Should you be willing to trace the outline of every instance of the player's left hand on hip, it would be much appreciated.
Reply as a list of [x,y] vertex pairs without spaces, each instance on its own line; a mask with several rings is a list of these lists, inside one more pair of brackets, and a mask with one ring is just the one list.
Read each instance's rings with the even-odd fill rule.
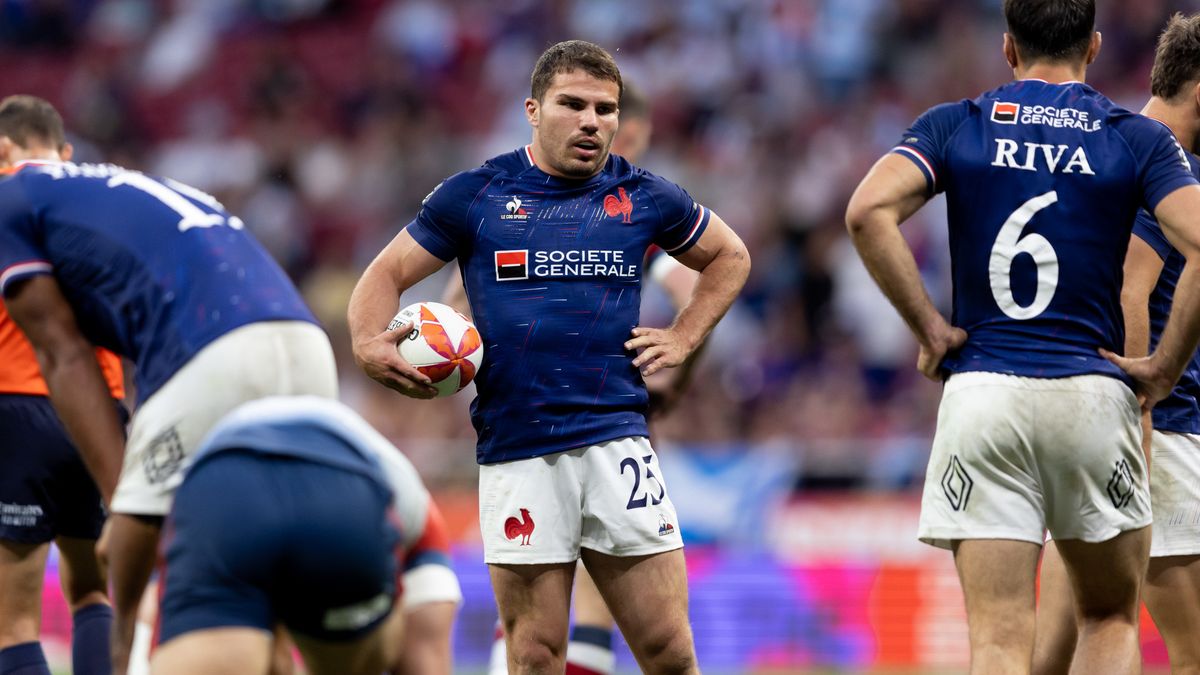
[[691,352],[691,348],[680,334],[672,329],[636,327],[630,332],[634,337],[624,343],[625,349],[633,351],[641,350],[640,354],[633,360],[633,365],[640,370],[643,377],[647,377],[665,368],[675,367],[683,363]]
[[1130,358],[1119,355],[1104,349],[1099,349],[1100,355],[1119,367],[1129,375],[1135,382],[1135,390],[1138,401],[1144,411],[1148,411],[1159,401],[1166,397],[1171,391],[1176,381],[1163,373],[1152,357]]

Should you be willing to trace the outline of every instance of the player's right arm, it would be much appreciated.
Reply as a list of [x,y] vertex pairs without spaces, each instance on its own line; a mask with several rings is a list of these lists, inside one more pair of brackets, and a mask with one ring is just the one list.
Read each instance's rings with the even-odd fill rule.
[[911,329],[920,345],[918,368],[929,378],[937,380],[940,364],[945,355],[965,342],[966,332],[951,326],[933,305],[925,288],[912,252],[898,227],[928,200],[927,178],[911,161],[896,154],[888,154],[879,160],[855,190],[847,208],[846,223],[853,244],[874,280]]
[[[1149,300],[1163,269],[1165,257],[1169,255],[1170,247],[1161,230],[1143,210],[1138,216],[1130,242],[1124,266],[1124,279],[1121,296],[1121,301],[1125,324],[1125,357],[1142,357],[1149,353],[1150,333]],[[1141,423],[1143,434],[1142,448],[1149,464],[1151,459],[1150,444],[1152,423],[1149,411],[1143,411]]]
[[1141,394],[1145,397],[1144,407],[1148,408],[1169,394],[1194,353],[1200,340],[1200,186],[1191,185],[1174,190],[1159,202],[1154,210],[1155,216],[1172,246],[1185,257],[1186,262],[1178,280],[1168,320],[1154,353],[1144,358],[1121,357],[1106,353],[1107,357],[1128,372],[1138,383]]
[[9,313],[33,346],[54,407],[78,448],[106,503],[110,503],[119,478],[124,452],[124,433],[112,400],[109,388],[97,362],[93,345],[84,337],[78,328],[73,310],[63,295],[54,276],[38,275],[5,286],[5,300]]
[[353,290],[348,307],[348,323],[355,361],[371,378],[405,395],[416,398],[434,398],[437,393],[430,379],[400,357],[396,346],[409,332],[403,325],[393,330],[385,329],[397,310],[402,292],[439,269],[446,263],[424,249],[405,228],[398,234],[367,268]]
[[903,141],[875,164],[856,189],[847,207],[846,223],[852,242],[871,276],[913,332],[920,346],[918,368],[927,377],[939,381],[941,362],[949,352],[963,345],[967,337],[964,331],[951,325],[934,307],[925,288],[911,250],[898,227],[941,189],[946,168],[943,160],[948,142],[969,116],[969,107],[962,102],[938,105],[925,113],[904,133]]
[[356,363],[373,379],[407,396],[418,398],[432,398],[437,395],[429,378],[415,369],[398,355],[396,346],[408,333],[408,327],[399,326],[389,331],[386,327],[399,308],[399,297],[411,286],[435,272],[448,262],[468,253],[475,233],[467,226],[468,212],[475,200],[495,176],[495,170],[485,167],[453,176],[434,189],[425,199],[416,217],[389,243],[364,272],[352,294],[348,310],[348,323]]

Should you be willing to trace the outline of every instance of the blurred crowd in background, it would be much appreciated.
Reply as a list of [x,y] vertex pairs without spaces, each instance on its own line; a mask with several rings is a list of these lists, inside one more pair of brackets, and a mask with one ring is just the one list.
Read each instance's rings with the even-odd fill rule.
[[[107,161],[181,180],[213,193],[242,218],[295,278],[338,346],[344,397],[407,452],[435,487],[474,486],[474,433],[466,417],[470,394],[432,402],[410,401],[369,381],[352,363],[345,328],[346,300],[363,267],[415,214],[423,197],[444,178],[529,141],[522,108],[533,63],[545,46],[566,38],[591,39],[613,52],[625,76],[652,97],[655,138],[642,165],[679,183],[733,226],[750,247],[755,266],[744,295],[715,333],[687,398],[656,427],[657,445],[701,456],[754,455],[783,470],[795,489],[906,488],[921,484],[940,388],[915,373],[915,343],[857,261],[841,221],[850,190],[914,117],[937,102],[974,96],[1011,78],[1002,56],[1001,0],[509,0],[0,0],[0,81],[3,93],[30,93],[48,98],[63,110],[80,161]],[[1134,111],[1145,102],[1154,42],[1170,12],[1200,10],[1197,0],[1101,0],[1098,24],[1105,42],[1088,81]],[[941,199],[904,226],[935,301],[949,313],[948,254]],[[663,296],[647,289],[644,322],[665,325],[672,315]],[[439,299],[451,268],[409,292],[406,301]]]

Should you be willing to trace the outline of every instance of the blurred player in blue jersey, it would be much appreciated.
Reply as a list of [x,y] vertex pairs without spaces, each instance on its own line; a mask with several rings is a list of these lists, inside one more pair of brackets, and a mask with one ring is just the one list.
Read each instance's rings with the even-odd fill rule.
[[[471,414],[479,437],[481,531],[507,641],[511,673],[563,672],[572,579],[577,559],[587,566],[645,673],[698,672],[687,616],[686,573],[676,519],[655,454],[646,439],[646,391],[641,378],[684,362],[729,307],[748,274],[749,258],[742,243],[726,224],[676,186],[608,153],[618,122],[621,76],[610,54],[590,43],[570,40],[547,49],[535,67],[525,110],[533,130],[533,143],[447,180],[427,198],[419,214],[367,268],[350,301],[349,322],[357,361],[370,376],[410,397],[429,398],[435,394],[427,379],[399,357],[395,346],[406,330],[385,331],[403,291],[456,258],[486,350]],[[692,299],[668,330],[637,326],[644,253],[654,243],[701,273]]]
[[395,447],[344,405],[321,397],[270,397],[245,404],[221,420],[197,452],[176,497],[164,531],[165,562],[160,617],[161,642],[151,661],[153,674],[265,673],[272,654],[272,628],[284,623],[301,651],[309,674],[377,675],[395,661],[403,623],[397,581],[405,556],[421,538],[431,501],[414,468]]
[[[925,375],[946,381],[922,502],[920,539],[953,550],[966,601],[974,673],[1030,672],[1034,642],[1034,586],[1043,532],[1048,529],[1058,544],[1077,595],[1082,627],[1073,673],[1130,673],[1141,668],[1137,630],[1138,597],[1150,543],[1150,505],[1135,389],[1149,406],[1166,396],[1184,369],[1200,335],[1200,190],[1180,146],[1162,124],[1118,108],[1081,81],[1100,47],[1092,0],[1005,0],[1005,54],[1017,79],[974,99],[937,106],[921,116],[861,183],[848,208],[847,223],[855,245],[876,281],[914,331],[921,347],[918,365]],[[1114,355],[1125,348],[1121,308],[1122,266],[1137,210],[1143,206],[1154,215],[1185,260],[1171,318],[1153,355],[1139,360]],[[948,323],[931,304],[898,226],[937,192],[946,192],[953,266],[954,315]]]
[[[610,675],[615,669],[615,657],[612,646],[614,621],[599,591],[581,563],[577,567],[572,598],[574,618],[566,655],[566,675]],[[648,148],[652,134],[652,119],[650,102],[643,92],[624,81],[620,101],[620,126],[610,152],[636,164]],[[677,312],[690,300],[698,274],[655,246],[646,255],[646,269],[649,278],[661,286]],[[661,371],[646,382],[649,397],[647,413],[653,418],[670,410],[686,387],[699,350],[683,364],[667,371]],[[444,301],[469,317],[471,310],[460,275],[453,275],[447,285]],[[490,675],[507,674],[507,661],[503,631],[498,629],[491,654],[488,671]]]
[[[53,402],[112,512],[100,544],[109,560],[114,602],[113,659],[118,672],[124,672],[138,603],[154,563],[160,525],[180,481],[183,464],[218,418],[244,401],[277,394],[336,396],[336,375],[331,345],[286,275],[234,217],[212,197],[185,185],[108,165],[78,165],[62,161],[61,139],[37,132],[23,139],[0,137],[0,169],[16,169],[0,183],[0,288],[11,315],[33,344]],[[136,407],[127,443],[92,352],[95,343],[135,363]],[[0,102],[0,118],[20,116],[41,120],[41,128],[61,128],[61,119],[48,102],[18,95]]]
[[[1200,506],[1200,353],[1194,354],[1177,386],[1152,410],[1152,432],[1147,424],[1143,445],[1150,449],[1150,492],[1154,521],[1151,531],[1150,560],[1142,596],[1165,642],[1173,673],[1200,673],[1200,643],[1195,638],[1200,619],[1200,526],[1194,516]],[[1125,263],[1122,300],[1125,322],[1125,355],[1143,355],[1160,343],[1185,260],[1152,215],[1143,210],[1137,216]],[[1193,153],[1200,149],[1200,15],[1173,17],[1160,38],[1151,75],[1151,97],[1141,114],[1162,122],[1189,151],[1187,158],[1193,174],[1200,178],[1200,162]],[[1034,672],[1049,674],[1067,673],[1077,635],[1071,587],[1053,541],[1047,543],[1043,559]]]

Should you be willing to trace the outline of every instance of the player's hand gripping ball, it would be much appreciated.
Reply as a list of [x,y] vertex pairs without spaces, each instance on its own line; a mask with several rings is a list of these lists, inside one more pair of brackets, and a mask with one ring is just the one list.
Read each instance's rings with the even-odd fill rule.
[[397,345],[400,356],[421,372],[430,378],[440,397],[452,395],[467,386],[473,379],[481,363],[484,351],[479,331],[468,318],[446,305],[434,302],[421,302],[404,307],[394,318],[389,326],[390,331],[411,321],[412,329]]

